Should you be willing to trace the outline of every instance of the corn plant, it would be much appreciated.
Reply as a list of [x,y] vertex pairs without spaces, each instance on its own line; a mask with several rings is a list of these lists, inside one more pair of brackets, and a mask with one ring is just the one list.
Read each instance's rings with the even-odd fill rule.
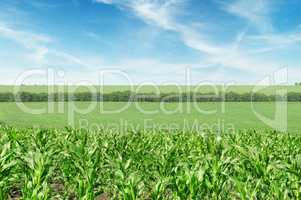
[[202,135],[193,132],[185,133],[176,130],[167,132],[160,130],[156,132],[141,131],[120,133],[113,130],[92,131],[71,129],[60,130],[52,129],[22,129],[0,126],[0,199],[12,198],[17,199],[82,199],[86,200],[99,199],[159,199],[258,199],[300,199],[301,189],[301,136],[274,132],[266,130],[262,131],[253,130],[217,135],[211,132]]

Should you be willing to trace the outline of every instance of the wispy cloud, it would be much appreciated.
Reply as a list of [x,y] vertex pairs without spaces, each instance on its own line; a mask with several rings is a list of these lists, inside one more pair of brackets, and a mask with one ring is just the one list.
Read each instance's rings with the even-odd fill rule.
[[291,45],[295,45],[301,42],[301,32],[299,31],[284,32],[280,33],[276,33],[271,20],[271,12],[273,5],[273,1],[263,0],[236,0],[232,3],[223,5],[223,9],[231,14],[241,17],[246,19],[248,25],[254,25],[259,31],[259,33],[255,35],[245,35],[245,39],[246,45],[252,45],[254,48],[245,50],[254,53],[260,53],[278,50],[283,48],[287,48],[291,46]]
[[25,2],[35,8],[40,9],[47,9],[56,8],[62,5],[60,3],[59,1],[51,2],[52,3],[38,0],[29,0],[31,1],[27,1]]
[[258,28],[261,32],[271,32],[273,31],[273,27],[271,22],[270,15],[271,1],[265,0],[236,0],[232,3],[224,4],[223,9],[226,11],[239,17],[245,18],[248,22],[248,23],[252,24]]
[[98,3],[111,4],[112,4],[112,0],[94,0],[94,2]]
[[24,31],[16,30],[11,27],[10,27],[7,25],[2,23],[2,25],[0,22],[0,35],[2,36],[13,40],[24,45],[25,47],[30,48],[34,47],[40,44],[46,44],[51,42],[54,40],[50,37],[45,35],[40,34],[36,34],[28,31]]
[[[234,68],[251,72],[264,73],[274,70],[278,66],[275,62],[263,59],[259,59],[256,54],[271,50],[275,50],[275,47],[286,47],[300,42],[300,33],[289,33],[278,34],[274,32],[274,28],[270,18],[272,2],[265,0],[235,0],[225,3],[218,3],[221,8],[231,15],[246,19],[246,25],[232,41],[227,43],[216,43],[208,37],[201,27],[196,29],[192,26],[193,22],[189,23],[185,22],[185,24],[179,20],[177,15],[179,10],[183,8],[183,1],[177,0],[168,0],[164,1],[150,0],[125,0],[117,1],[112,0],[109,4],[120,6],[127,9],[146,23],[150,25],[155,25],[167,31],[173,31],[179,34],[181,40],[185,45],[206,55],[208,59],[204,62],[214,65],[220,65],[226,68]],[[250,26],[255,27],[258,31],[258,35],[248,35],[248,28]]]
[[14,41],[19,44],[23,45],[26,48],[35,52],[28,57],[30,57],[35,61],[39,63],[41,63],[48,51],[47,44],[48,44],[54,41],[51,37],[45,35],[32,33],[32,32],[16,30],[14,28],[10,27],[9,26],[2,23],[2,25],[0,22],[0,36]]
[[180,3],[180,1],[176,0],[170,0],[162,2],[163,1],[141,1],[137,0],[139,1],[132,1],[127,4],[134,12],[137,16],[141,18],[146,22],[148,23],[157,25],[165,29],[170,30],[176,30],[178,25],[174,23],[173,19],[173,15],[175,11],[178,7]]
[[105,45],[111,46],[112,44],[108,41],[102,38],[100,35],[90,31],[84,31],[83,34],[88,37],[97,42]]
[[29,53],[24,56],[28,58],[36,64],[40,65],[51,66],[59,64],[63,67],[65,65],[70,67],[71,66],[78,68],[89,69],[93,68],[96,64],[82,59],[76,56],[66,52],[62,50],[55,49],[50,45],[55,42],[55,39],[47,35],[43,34],[36,33],[18,28],[16,27],[12,27],[3,23],[0,23],[0,37],[8,39],[15,42],[20,45],[29,50]]
[[[229,81],[229,77],[240,79],[231,73],[255,74],[259,76],[270,72],[283,65],[281,58],[276,62],[277,51],[288,50],[301,43],[301,33],[299,28],[294,24],[295,30],[285,30],[279,31],[278,27],[274,27],[271,12],[273,11],[274,1],[264,0],[229,0],[225,1],[215,0],[209,2],[215,5],[213,15],[207,15],[202,12],[196,12],[191,8],[193,1],[187,0],[92,0],[89,2],[107,4],[101,10],[105,9],[109,6],[115,6],[123,12],[127,12],[131,17],[122,18],[119,12],[116,21],[120,19],[125,32],[122,38],[131,37],[129,43],[139,49],[130,54],[120,53],[120,58],[113,61],[107,56],[108,62],[99,55],[89,52],[89,44],[82,46],[87,49],[69,52],[64,48],[74,49],[74,43],[60,34],[61,39],[47,33],[47,28],[44,33],[34,31],[29,27],[35,27],[50,19],[33,20],[29,10],[23,9],[28,13],[15,14],[22,10],[18,0],[11,0],[16,3],[11,4],[9,0],[5,0],[9,6],[5,9],[8,14],[3,13],[3,5],[0,9],[0,37],[8,39],[25,48],[26,56],[33,64],[48,66],[59,66],[76,71],[83,69],[109,68],[116,67],[135,75],[139,81],[148,78],[152,80],[174,80],[181,77],[185,68],[190,66],[200,79],[222,78]],[[80,37],[86,42],[89,37],[91,42],[97,43],[110,47],[110,51],[121,45],[127,46],[115,38],[114,34],[107,36],[113,30],[103,31],[94,27],[88,27],[92,24],[86,23],[84,29],[94,31],[83,31],[83,26],[72,25],[75,31],[87,38]],[[33,11],[39,8],[48,8],[48,4],[34,0],[32,4],[28,5]],[[143,33],[140,39],[136,33],[142,29],[148,34],[152,31],[156,33],[153,41]],[[158,52],[152,53],[162,47],[156,45],[163,40],[165,45],[159,57]],[[169,56],[184,52],[173,64]],[[136,20],[132,20],[134,15],[148,26],[142,26]],[[145,43],[152,43],[152,48],[148,49],[144,47]],[[26,20],[27,24],[20,24],[26,15],[30,16]],[[77,5],[81,6],[85,3],[79,1]],[[111,54],[118,57],[118,52]],[[93,12],[89,18],[95,17]],[[229,27],[223,26],[223,22],[229,26]],[[110,56],[109,50],[105,55]],[[109,37],[112,41],[104,39]],[[171,50],[170,43],[174,45]],[[185,63],[178,61],[184,59]],[[53,34],[57,30],[51,30]],[[191,58],[192,62],[186,61]],[[165,53],[166,49],[171,51]],[[246,79],[251,77],[240,77]],[[173,72],[173,76],[168,75]],[[198,59],[197,55],[201,55]]]
[[247,40],[250,42],[261,45],[267,47],[271,48],[272,51],[274,47],[275,48],[279,48],[297,44],[301,42],[301,32],[292,32],[292,33],[272,34],[257,35],[253,36],[248,36]]
[[[200,52],[208,56],[207,62],[216,65],[221,65],[228,68],[234,68],[241,69],[249,71],[258,71],[258,69],[263,68],[263,64],[268,71],[273,64],[264,63],[260,63],[260,62],[248,57],[248,55],[238,52],[238,46],[242,39],[237,40],[236,37],[233,42],[226,44],[215,44],[206,37],[202,30],[196,30],[189,24],[184,24],[177,20],[177,11],[183,7],[183,1],[173,0],[168,0],[163,3],[161,1],[147,0],[134,1],[128,0],[129,1],[116,2],[112,1],[112,3],[115,3],[129,9],[137,16],[145,22],[145,23],[158,26],[166,30],[173,31],[179,34],[182,41],[185,45]],[[255,9],[263,9],[263,6]],[[254,18],[254,24],[256,21]]]

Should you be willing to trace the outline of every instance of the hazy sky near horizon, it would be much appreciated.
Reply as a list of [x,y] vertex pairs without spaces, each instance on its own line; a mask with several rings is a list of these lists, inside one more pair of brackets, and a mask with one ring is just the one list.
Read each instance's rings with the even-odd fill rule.
[[[97,84],[99,71],[106,69],[115,69],[124,71],[135,84],[145,82],[161,84],[168,82],[176,82],[180,84],[185,84],[185,70],[189,68],[192,84],[202,82],[248,84],[253,84],[257,82],[281,68],[287,67],[289,82],[301,81],[301,0],[295,0],[59,0],[0,0],[0,71],[1,75],[0,84],[13,84],[20,74],[31,69],[40,69],[51,68],[64,71],[66,79],[73,84],[81,80]],[[108,84],[119,84],[126,83],[125,78],[117,76],[108,77]],[[28,82],[35,83],[42,83],[43,78],[34,75]]]

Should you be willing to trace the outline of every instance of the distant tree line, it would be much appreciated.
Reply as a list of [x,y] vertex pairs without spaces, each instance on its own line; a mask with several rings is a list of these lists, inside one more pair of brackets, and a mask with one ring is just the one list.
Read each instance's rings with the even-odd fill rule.
[[0,93],[0,102],[45,102],[49,101],[53,102],[74,101],[93,101],[116,102],[127,102],[131,101],[140,102],[203,102],[219,102],[223,101],[230,102],[247,102],[251,101],[262,102],[270,102],[278,100],[286,100],[292,102],[297,102],[301,101],[301,93],[292,92],[288,93],[286,97],[284,97],[277,95],[268,95],[260,93],[243,93],[243,94],[232,92],[228,92],[223,94],[203,93],[184,93],[180,94],[174,93],[166,93],[158,95],[149,93],[142,94],[137,94],[127,91],[125,92],[116,92],[103,94],[99,93],[94,94],[87,92],[75,93],[71,94],[67,93],[55,93],[51,94],[43,93],[39,93],[21,92],[16,94],[12,93]]

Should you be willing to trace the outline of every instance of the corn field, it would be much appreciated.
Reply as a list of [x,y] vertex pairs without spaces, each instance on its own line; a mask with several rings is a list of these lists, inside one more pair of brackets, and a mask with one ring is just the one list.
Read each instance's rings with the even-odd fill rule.
[[94,132],[70,129],[61,130],[49,129],[18,129],[2,125],[0,129],[0,199],[26,199],[30,200],[63,199],[78,199],[82,200],[103,199],[234,199],[301,199],[301,136],[279,133],[268,131],[257,132],[253,130],[217,136],[213,134],[182,133],[178,131],[169,132],[159,131],[157,133],[144,131],[123,133],[98,131]]

